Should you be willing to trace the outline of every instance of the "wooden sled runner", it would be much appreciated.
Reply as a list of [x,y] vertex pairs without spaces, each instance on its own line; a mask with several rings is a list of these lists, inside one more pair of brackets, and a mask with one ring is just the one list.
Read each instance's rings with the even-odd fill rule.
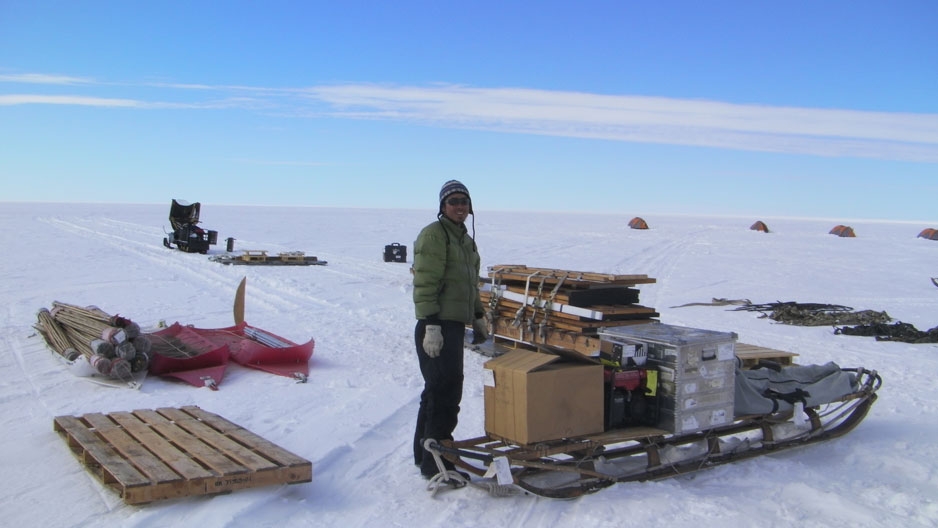
[[843,368],[857,377],[858,390],[836,401],[793,412],[738,417],[726,425],[682,435],[673,434],[661,429],[641,426],[607,431],[603,433],[522,446],[490,435],[464,440],[431,441],[431,452],[450,460],[460,468],[479,476],[497,474],[499,485],[514,485],[539,496],[568,499],[594,492],[618,482],[646,481],[667,478],[765,454],[833,439],[851,431],[864,419],[875,400],[882,379],[876,372],[860,368]]

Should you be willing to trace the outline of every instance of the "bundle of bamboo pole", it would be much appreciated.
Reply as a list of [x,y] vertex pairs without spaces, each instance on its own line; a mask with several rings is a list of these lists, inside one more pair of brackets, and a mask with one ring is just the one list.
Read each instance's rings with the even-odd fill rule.
[[123,317],[109,314],[94,306],[85,307],[54,301],[51,310],[43,308],[38,313],[36,328],[44,338],[48,346],[68,360],[75,361],[81,356],[99,373],[117,379],[130,381],[135,373],[148,368],[151,343],[149,337],[141,333],[139,325]]
[[53,350],[61,355],[68,361],[73,361],[81,355],[72,345],[69,341],[64,329],[52,316],[48,309],[44,308],[38,312],[36,328],[44,338],[47,343]]

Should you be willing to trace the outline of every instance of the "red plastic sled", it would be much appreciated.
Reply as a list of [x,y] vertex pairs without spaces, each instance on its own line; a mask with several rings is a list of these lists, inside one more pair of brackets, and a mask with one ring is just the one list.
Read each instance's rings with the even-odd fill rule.
[[151,358],[148,371],[152,374],[179,379],[198,387],[207,386],[215,390],[222,380],[231,353],[227,345],[218,346],[213,340],[207,339],[196,329],[175,323],[169,327],[151,334],[152,348]]
[[207,386],[216,389],[222,378],[229,359],[243,366],[295,379],[300,382],[306,382],[309,374],[309,362],[316,344],[312,338],[304,344],[298,344],[259,328],[254,327],[243,321],[245,281],[243,279],[237,291],[234,308],[235,326],[216,329],[204,329],[180,325],[178,322],[153,334],[153,352],[149,371],[154,374],[178,378],[196,386]]

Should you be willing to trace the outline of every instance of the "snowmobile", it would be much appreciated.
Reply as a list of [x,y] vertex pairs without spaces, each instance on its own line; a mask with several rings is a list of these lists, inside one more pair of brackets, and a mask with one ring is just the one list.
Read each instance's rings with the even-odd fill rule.
[[[424,445],[434,456],[441,471],[432,483],[432,491],[472,484],[498,496],[526,492],[549,498],[568,499],[595,492],[619,482],[648,481],[676,476],[739,460],[829,440],[847,434],[862,421],[875,401],[882,381],[876,371],[859,368],[841,368],[834,363],[818,366],[781,365],[767,360],[745,371],[740,360],[735,361],[736,412],[723,424],[687,433],[674,433],[656,424],[648,425],[633,421],[624,427],[609,427],[602,433],[524,444],[489,433],[479,437],[462,440],[426,440]],[[444,457],[460,470],[485,478],[468,481],[455,471],[442,469]],[[793,379],[812,380],[817,384],[789,385]],[[829,381],[835,378],[841,386],[831,391]]]
[[217,244],[217,231],[203,229],[199,227],[200,203],[196,202],[191,204],[173,198],[168,218],[174,231],[163,238],[163,245],[171,250],[175,244],[175,249],[188,253],[194,253],[207,254],[209,246]]

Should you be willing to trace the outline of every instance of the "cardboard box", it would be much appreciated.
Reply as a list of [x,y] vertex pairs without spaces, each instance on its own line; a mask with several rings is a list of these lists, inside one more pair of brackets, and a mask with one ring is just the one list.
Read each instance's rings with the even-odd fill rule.
[[521,444],[527,444],[604,432],[603,369],[601,364],[571,361],[556,355],[517,349],[486,362],[484,395],[485,413],[485,430],[489,435]]

